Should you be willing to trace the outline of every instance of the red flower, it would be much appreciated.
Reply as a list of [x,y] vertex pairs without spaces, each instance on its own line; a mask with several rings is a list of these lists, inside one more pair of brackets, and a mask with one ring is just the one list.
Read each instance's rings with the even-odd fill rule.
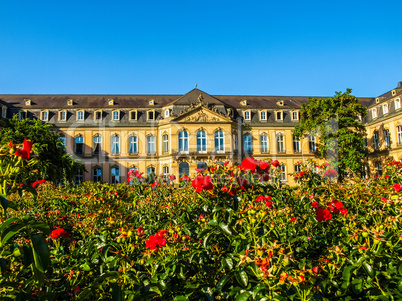
[[10,141],[7,146],[10,147],[14,147],[14,146],[12,142],[13,141]]
[[241,169],[244,170],[250,170],[253,174],[256,170],[257,165],[255,160],[253,159],[255,158],[247,158],[243,160],[241,164]]
[[312,201],[312,205],[315,209],[316,208],[319,206],[317,202],[315,200],[313,203]]
[[204,169],[200,168],[196,168],[195,171],[200,172],[204,171]]
[[164,231],[160,231],[154,235],[150,236],[148,240],[146,242],[146,248],[150,248],[152,250],[156,250],[161,246],[162,246],[166,245],[166,241],[164,235],[166,231],[167,230],[162,230]]
[[229,161],[225,161],[224,164],[224,166],[227,166],[229,163]]
[[31,141],[27,141],[27,140],[25,137],[23,144],[23,148],[21,150],[17,150],[15,154],[17,156],[19,156],[24,159],[29,159],[29,154],[31,151],[33,142]]
[[191,180],[190,177],[186,176],[184,176],[180,178],[180,181],[184,181],[189,182]]
[[389,175],[384,175],[384,179],[386,179],[390,177]]
[[294,217],[292,217],[290,221],[291,222],[296,222],[298,220]]
[[319,267],[317,266],[315,267],[314,268],[313,266],[312,271],[317,274],[319,271]]
[[394,184],[393,187],[396,191],[397,192],[398,192],[402,189],[402,185],[400,184]]
[[332,169],[328,169],[324,174],[324,176],[331,177],[335,177],[337,176],[337,172],[336,171]]
[[297,180],[303,177],[304,173],[302,172],[298,173],[294,178],[296,180]]
[[206,191],[212,190],[214,186],[212,183],[212,179],[210,176],[206,176],[198,175],[192,182],[192,187],[195,187],[197,192],[201,192],[203,190],[208,190]]
[[77,287],[73,289],[74,294],[75,293],[78,292],[80,288],[79,287],[78,285]]
[[271,196],[258,196],[255,200],[255,202],[261,202],[259,201],[263,202],[270,201],[272,200]]
[[53,239],[56,239],[60,237],[64,237],[69,238],[70,236],[70,234],[62,228],[58,228],[60,229],[56,229],[52,231],[49,237]]
[[170,178],[170,180],[174,181],[176,178],[176,176],[175,175],[171,175]]
[[279,165],[280,165],[278,160],[275,160],[271,162],[272,165],[277,168]]
[[35,181],[32,185],[33,188],[35,188],[35,187],[40,185],[46,182],[46,180],[38,180],[40,181]]
[[339,210],[342,215],[346,215],[347,213],[347,209],[345,208],[340,208]]
[[139,236],[144,235],[145,234],[144,229],[142,226],[139,226],[137,230]]
[[270,166],[268,162],[259,162],[259,164],[258,164],[261,170],[266,171],[264,172],[269,172]]
[[318,222],[330,220],[333,217],[328,209],[321,208],[317,208],[316,211],[316,219]]

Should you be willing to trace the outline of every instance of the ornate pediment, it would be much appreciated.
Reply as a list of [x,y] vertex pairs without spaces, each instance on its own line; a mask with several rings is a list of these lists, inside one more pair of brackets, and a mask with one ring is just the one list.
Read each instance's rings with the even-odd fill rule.
[[192,110],[185,111],[174,119],[175,122],[188,122],[203,123],[232,122],[232,119],[228,116],[223,115],[218,112],[213,111],[207,108],[202,106],[197,106],[199,107],[192,108]]

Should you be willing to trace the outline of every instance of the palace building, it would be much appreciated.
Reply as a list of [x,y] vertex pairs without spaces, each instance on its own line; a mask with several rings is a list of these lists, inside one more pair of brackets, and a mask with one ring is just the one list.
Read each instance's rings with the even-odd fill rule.
[[[137,169],[141,172],[181,176],[185,174],[192,175],[197,167],[202,169],[209,161],[229,161],[234,164],[240,163],[245,157],[252,156],[257,159],[277,159],[281,163],[282,181],[291,184],[294,180],[287,174],[299,171],[296,162],[314,158],[317,137],[311,135],[299,140],[294,139],[292,131],[299,122],[301,105],[309,102],[309,97],[267,96],[244,96],[210,95],[196,88],[183,95],[0,95],[1,118],[10,118],[17,113],[20,119],[38,119],[51,124],[63,134],[62,140],[71,156],[85,164],[87,173],[80,172],[75,181],[101,181],[113,183],[127,181],[127,172],[131,169]],[[359,98],[360,103],[368,108],[368,116],[362,121],[367,127],[367,146],[370,152],[365,172],[372,175],[381,174],[384,161],[389,158],[402,159],[402,112],[401,107],[402,81],[397,87],[375,98]]]

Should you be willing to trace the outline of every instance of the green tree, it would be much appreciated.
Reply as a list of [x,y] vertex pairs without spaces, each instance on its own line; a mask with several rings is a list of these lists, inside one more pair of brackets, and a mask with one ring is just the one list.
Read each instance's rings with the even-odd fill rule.
[[295,127],[293,133],[296,138],[300,138],[306,135],[314,135],[318,138],[316,156],[322,159],[326,159],[334,169],[338,170],[340,179],[344,178],[346,170],[350,170],[360,175],[364,160],[367,156],[367,152],[363,144],[363,140],[366,135],[365,128],[360,121],[367,115],[367,109],[360,104],[358,99],[351,94],[352,89],[347,89],[346,93],[336,92],[336,96],[329,98],[310,98],[309,103],[302,105],[300,125]]
[[31,120],[27,119],[19,121],[17,114],[11,119],[5,120],[3,119],[0,125],[0,145],[8,144],[11,140],[15,144],[22,143],[25,137],[26,138],[34,143],[33,149],[39,160],[38,166],[40,178],[58,182],[66,180],[72,180],[77,173],[79,169],[84,170],[84,166],[78,162],[75,162],[67,152],[62,141],[60,139],[61,135],[53,129],[51,125],[38,120]]

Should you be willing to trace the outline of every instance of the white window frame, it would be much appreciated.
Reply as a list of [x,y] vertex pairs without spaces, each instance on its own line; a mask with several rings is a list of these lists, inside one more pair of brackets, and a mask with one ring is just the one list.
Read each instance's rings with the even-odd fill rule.
[[138,153],[138,137],[136,135],[132,135],[129,137],[129,141],[128,145],[129,147],[128,151],[129,155],[137,155]]
[[[243,150],[246,154],[246,151],[248,154],[253,153],[254,149],[253,151],[253,136],[250,134],[245,134],[243,137]],[[246,145],[246,137],[249,137],[249,143],[247,143],[247,147],[245,147]]]
[[178,135],[178,144],[179,150],[178,148],[179,153],[188,153],[189,151],[189,135],[188,131],[184,130],[181,130]]
[[[110,178],[111,178],[110,180],[111,184],[119,184],[120,182],[120,168],[118,166],[114,165],[110,168]],[[114,171],[114,175],[113,174],[113,169]],[[113,176],[114,177],[114,181],[113,178]],[[117,170],[117,175],[116,173]]]
[[[112,120],[115,121],[119,121],[120,119],[120,112],[119,110],[116,110],[112,111]],[[114,115],[117,114],[117,116]]]
[[[102,151],[102,140],[101,136],[97,135],[93,137],[93,154],[96,155],[100,155]],[[99,151],[96,151],[96,148],[98,144],[99,146]]]
[[45,122],[49,121],[49,110],[44,110],[40,112],[40,119],[43,121],[47,121]]
[[293,137],[293,152],[296,153],[300,153],[301,151],[301,143],[300,139],[295,139],[297,138]]
[[276,135],[276,139],[277,153],[286,153],[285,146],[285,135],[282,133],[280,133]]
[[[219,130],[214,133],[214,149],[216,153],[224,153],[225,151],[225,139],[224,132],[221,130]],[[220,136],[217,136],[218,135]]]
[[147,155],[152,155],[156,154],[155,143],[155,136],[147,136]]
[[169,153],[169,135],[166,133],[162,135],[162,153],[165,154]]
[[377,130],[373,132],[373,144],[374,150],[379,150],[380,147],[379,142],[379,133]]
[[316,137],[313,135],[309,135],[308,139],[309,143],[309,152],[312,153],[316,152],[317,151],[316,144]]
[[383,114],[385,115],[389,113],[389,107],[388,103],[384,103],[383,106]]
[[286,182],[287,180],[286,167],[287,166],[282,164],[278,166],[279,170],[281,170],[280,177],[280,181],[282,182]]
[[164,112],[164,117],[167,118],[170,116],[169,111],[169,109],[166,109]]
[[[79,110],[78,112],[77,110],[76,119],[78,121],[84,121],[85,119],[85,111],[83,110]],[[80,116],[82,113],[82,118],[80,118]]]
[[383,132],[384,140],[386,148],[390,148],[391,146],[391,140],[390,133],[389,129],[383,129]]
[[27,118],[27,114],[28,115],[26,110],[21,110],[23,111],[19,111],[19,119],[20,121]]
[[[59,121],[60,122],[65,122],[67,119],[67,112],[66,110],[63,110],[59,111],[59,117],[58,115]],[[64,114],[64,119],[63,116],[63,112]]]
[[[299,119],[299,111],[292,111],[292,121],[298,121]],[[296,113],[296,117],[295,115]]]
[[265,134],[260,135],[260,152],[265,154],[268,153],[269,153],[269,144],[268,135],[264,133]]
[[[85,148],[84,137],[82,136],[76,136],[74,139],[74,154],[81,156],[85,154]],[[81,153],[77,153],[77,145],[80,144],[81,146]],[[77,139],[81,140],[79,141],[81,142],[77,143]]]
[[[275,111],[275,117],[276,121],[283,121],[284,119],[284,115],[282,110],[278,110],[280,111]],[[280,114],[280,118],[278,118],[278,114]]]
[[243,113],[244,120],[250,121],[251,119],[251,111],[249,110],[245,111]]
[[111,137],[111,155],[114,156],[119,155],[120,153],[120,137],[116,135]]
[[260,120],[262,121],[266,121],[267,119],[267,111],[265,110],[261,111],[260,112]]
[[201,131],[197,131],[196,137],[197,141],[196,142],[197,148],[197,152],[200,153],[206,153],[207,151],[207,135],[205,130],[199,130]]
[[398,125],[396,129],[397,131],[397,139],[398,145],[402,145],[402,125]]
[[[95,111],[94,112],[94,121],[102,121],[103,115],[103,114],[102,110],[97,110]],[[100,114],[100,116],[99,116],[100,118],[98,118],[98,114]]]
[[7,116],[7,107],[2,107],[2,118],[6,118]]
[[397,110],[401,109],[401,101],[399,97],[398,99],[396,99],[394,100],[395,106],[395,110]]
[[[155,119],[155,110],[148,110],[147,113],[147,120],[150,121],[154,121]],[[152,113],[153,118],[150,118],[150,113]]]
[[376,119],[378,115],[377,114],[377,108],[373,108],[372,111],[372,119]]

